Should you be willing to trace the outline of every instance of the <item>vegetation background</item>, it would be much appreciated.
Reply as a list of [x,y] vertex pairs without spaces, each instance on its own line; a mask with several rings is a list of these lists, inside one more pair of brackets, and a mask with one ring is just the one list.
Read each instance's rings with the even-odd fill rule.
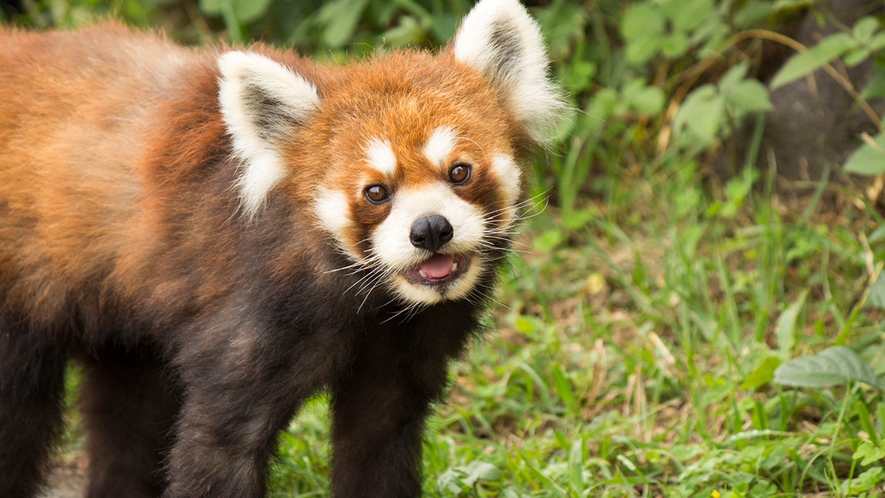
[[[451,394],[431,421],[423,453],[427,496],[883,496],[885,480],[885,381],[885,279],[882,275],[885,240],[883,181],[885,154],[880,99],[885,93],[885,6],[881,1],[747,0],[540,0],[529,3],[548,41],[554,74],[567,90],[573,106],[549,149],[538,153],[532,206],[503,278],[489,332],[453,370]],[[339,60],[403,46],[435,49],[448,40],[472,2],[465,0],[27,0],[1,3],[4,22],[40,28],[73,27],[109,15],[142,27],[161,28],[188,45],[265,40],[322,59]],[[320,397],[309,404],[284,436],[273,476],[274,496],[324,496],[328,485],[327,402]],[[782,100],[804,92],[819,104],[844,100],[843,113],[825,111],[816,117],[848,135],[840,154],[776,154],[778,133],[770,133]],[[802,23],[827,29],[810,43],[798,42]],[[78,463],[76,422],[68,437],[67,463]],[[796,143],[816,142],[814,119],[791,123],[809,134]],[[840,18],[831,7],[851,5],[857,15]],[[866,125],[853,129],[851,114],[861,113]],[[798,171],[782,167],[799,158]]]

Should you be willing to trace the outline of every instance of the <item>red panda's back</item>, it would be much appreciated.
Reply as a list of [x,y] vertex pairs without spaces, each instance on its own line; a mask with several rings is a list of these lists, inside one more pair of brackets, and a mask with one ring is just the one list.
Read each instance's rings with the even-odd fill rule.
[[152,128],[156,126],[156,109],[177,93],[182,71],[197,55],[153,35],[135,33],[111,23],[76,32],[43,34],[5,29],[0,32],[0,118],[0,302],[25,307],[31,316],[54,316],[72,291],[95,283],[113,271],[127,231],[138,214],[139,197],[143,194],[142,176],[137,164]]

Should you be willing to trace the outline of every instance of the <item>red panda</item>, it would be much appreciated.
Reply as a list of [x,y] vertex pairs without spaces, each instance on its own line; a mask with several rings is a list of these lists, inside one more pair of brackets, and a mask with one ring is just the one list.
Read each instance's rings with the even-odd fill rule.
[[421,494],[421,445],[424,420],[447,384],[447,365],[479,330],[499,264],[507,252],[524,193],[526,151],[543,141],[564,104],[547,73],[547,58],[538,26],[516,0],[483,0],[471,10],[448,47],[436,55],[414,49],[383,54],[339,67],[323,65],[260,45],[245,49],[190,50],[157,36],[106,24],[71,32],[36,33],[6,28],[0,30],[0,357],[0,497],[36,497],[61,426],[65,368],[71,360],[83,366],[80,406],[86,432],[90,497],[257,497],[265,495],[268,462],[275,451],[277,436],[308,397],[326,391],[331,398],[331,494],[337,497],[413,497]]

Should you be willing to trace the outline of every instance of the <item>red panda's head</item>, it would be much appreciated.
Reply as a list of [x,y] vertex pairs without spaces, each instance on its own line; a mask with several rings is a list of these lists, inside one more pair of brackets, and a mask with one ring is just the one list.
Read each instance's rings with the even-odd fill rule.
[[352,268],[365,273],[364,291],[381,284],[409,305],[428,304],[467,297],[507,246],[523,195],[524,175],[518,155],[530,142],[540,142],[563,106],[558,93],[547,77],[547,58],[538,27],[517,0],[483,0],[469,13],[448,49],[436,56],[414,51],[399,52],[341,68],[293,68],[256,53],[232,51],[220,56],[220,105],[233,146],[243,165],[237,185],[244,216],[257,216],[271,189],[279,188],[311,213],[317,224],[352,261]]

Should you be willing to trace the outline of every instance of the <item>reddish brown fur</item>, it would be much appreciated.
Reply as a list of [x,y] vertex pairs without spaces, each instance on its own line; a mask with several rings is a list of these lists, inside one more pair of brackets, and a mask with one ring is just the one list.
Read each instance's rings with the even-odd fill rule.
[[[450,124],[472,141],[459,142],[457,154],[475,162],[477,177],[458,194],[489,213],[503,205],[485,150],[519,156],[529,141],[514,117],[500,107],[502,98],[479,73],[455,61],[451,53],[398,52],[343,68],[316,67],[308,61],[264,47],[253,47],[316,84],[323,103],[311,121],[281,144],[291,174],[269,195],[266,208],[252,221],[240,217],[234,184],[238,169],[218,106],[218,52],[187,50],[155,36],[108,24],[72,33],[41,34],[5,29],[0,32],[0,226],[0,496],[33,497],[59,426],[63,368],[70,357],[87,364],[84,416],[91,431],[88,448],[93,460],[90,496],[261,496],[276,435],[307,396],[327,388],[333,397],[333,492],[339,496],[412,496],[420,491],[420,439],[425,415],[446,384],[446,362],[461,353],[471,333],[477,330],[482,307],[465,301],[444,302],[398,323],[382,321],[400,308],[381,292],[363,308],[360,298],[344,292],[358,277],[327,272],[347,264],[313,217],[312,202],[320,186],[351,193],[355,203],[363,184],[353,168],[365,161],[363,147],[371,137],[389,137],[402,169],[392,188],[437,181],[444,173],[419,152],[431,131]],[[355,244],[386,216],[386,206],[370,210],[352,208],[358,226],[347,237]],[[487,293],[495,277],[491,267],[482,276],[478,291]],[[116,397],[119,390],[144,395]],[[504,245],[488,255],[500,259]],[[111,464],[111,454],[129,455]],[[25,421],[18,412],[35,414]]]
[[[421,152],[431,133],[438,127],[449,125],[473,140],[460,142],[453,155],[472,159],[480,176],[489,174],[491,158],[478,144],[503,154],[514,155],[522,151],[528,140],[514,119],[500,107],[499,98],[486,80],[476,72],[456,62],[448,51],[435,58],[425,52],[396,52],[355,66],[328,68],[315,76],[325,98],[323,108],[300,134],[300,139],[285,143],[288,161],[294,164],[304,164],[304,169],[294,169],[291,181],[285,186],[294,198],[302,201],[312,199],[318,185],[329,186],[339,191],[351,193],[353,204],[360,204],[363,181],[366,176],[387,183],[380,175],[366,166],[364,176],[353,175],[353,167],[366,161],[364,147],[370,138],[385,137],[391,141],[400,166],[394,187],[417,186],[444,178]],[[370,211],[353,209],[352,217],[360,222],[360,231],[348,235],[353,244],[365,239],[367,232],[385,218],[389,205],[381,205]],[[465,198],[492,211],[500,206],[502,199],[488,196],[493,190],[488,183],[476,182],[466,189]],[[326,144],[318,149],[314,144]]]

